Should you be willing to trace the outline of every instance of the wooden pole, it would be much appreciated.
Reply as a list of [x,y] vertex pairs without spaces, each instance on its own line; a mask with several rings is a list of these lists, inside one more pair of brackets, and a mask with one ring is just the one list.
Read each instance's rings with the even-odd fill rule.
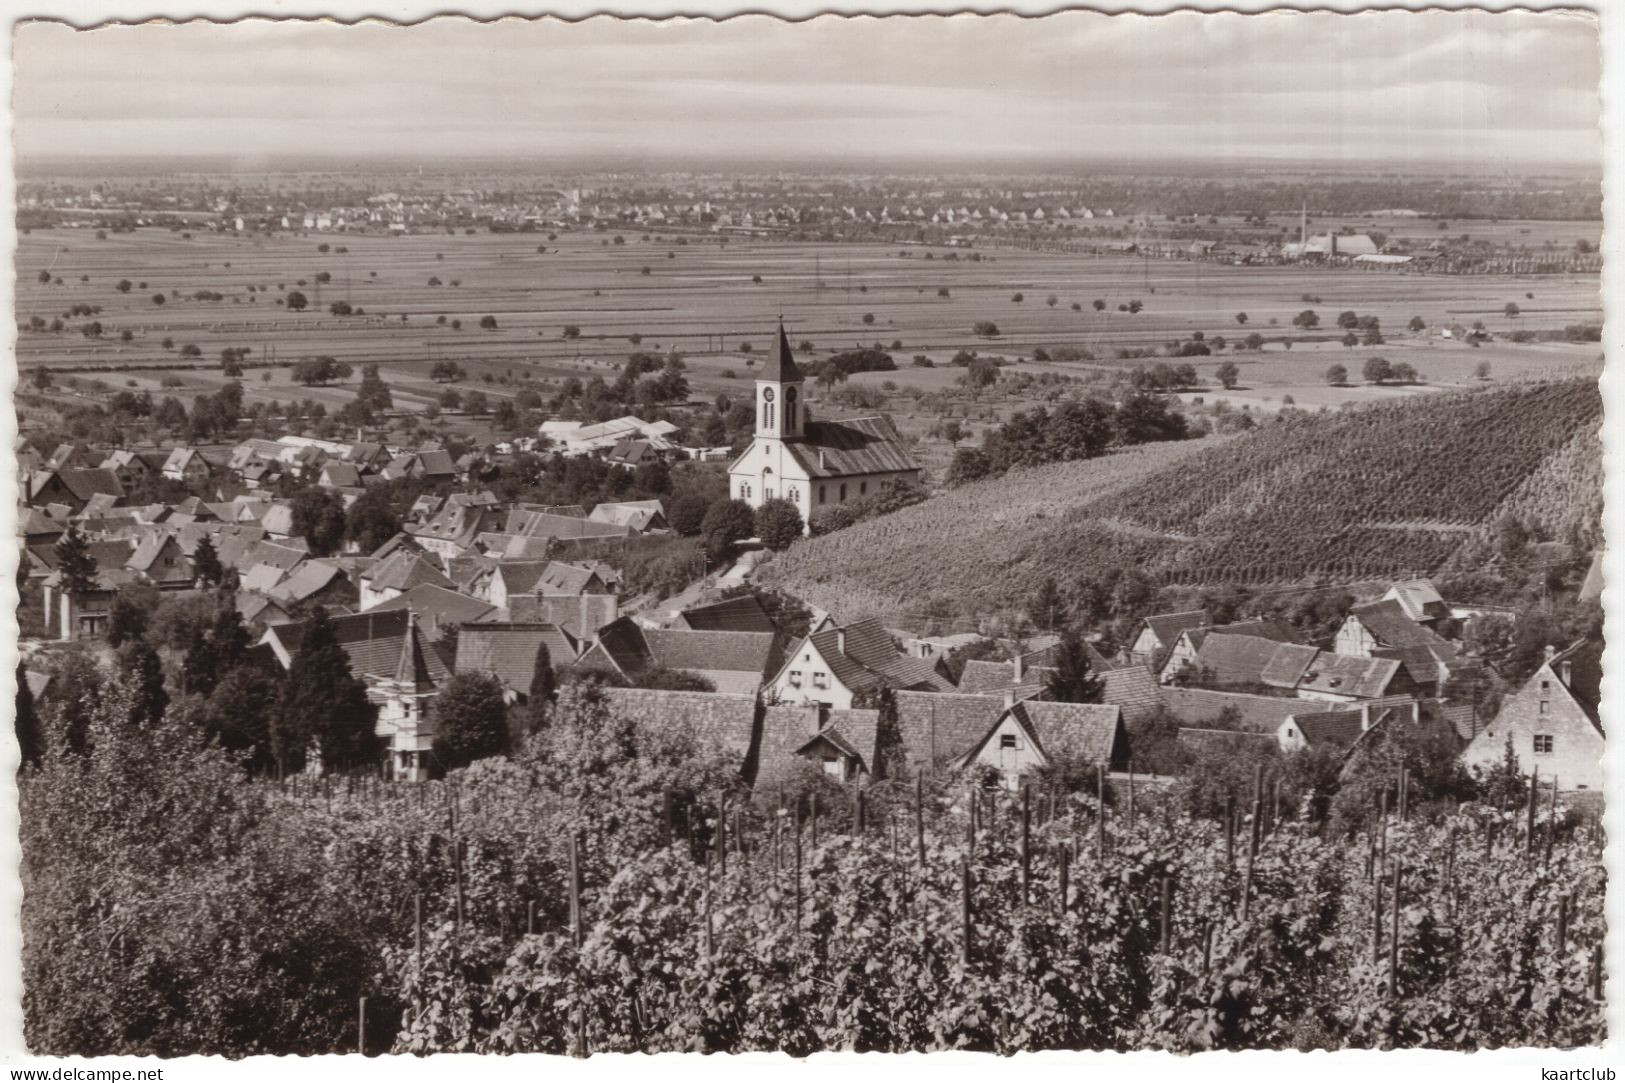
[[1030,831],[1031,822],[1030,807],[1030,789],[1024,784],[1021,791],[1020,881],[1021,885],[1021,899],[1024,906],[1030,904],[1030,876],[1031,872],[1030,861],[1031,842]]
[[358,1030],[357,1037],[359,1054],[365,1056],[367,1051],[366,1042],[366,1030],[367,996],[359,997],[358,1020]]
[[1172,881],[1172,877],[1166,874],[1161,878],[1160,891],[1160,932],[1159,941],[1161,954],[1165,956],[1169,954],[1171,935]]
[[1569,904],[1568,896],[1564,896],[1559,899],[1559,903],[1555,934],[1555,951],[1560,963],[1566,944]]
[[810,846],[816,850],[819,841],[818,826],[819,803],[817,793],[815,792],[811,795],[810,804]]
[[582,874],[580,855],[580,843],[577,835],[573,834],[570,839],[569,858],[569,878],[571,930],[573,943],[579,949],[583,942]]
[[1234,869],[1234,837],[1235,815],[1235,799],[1233,794],[1227,794],[1223,827],[1224,837],[1225,859],[1227,868]]
[[961,872],[962,963],[968,967],[972,961],[973,940],[972,880],[969,859],[962,864]]
[[1372,957],[1373,963],[1380,962],[1382,954],[1383,908],[1383,887],[1379,880],[1374,886],[1373,893]]
[[415,894],[414,905],[414,921],[415,931],[414,948],[417,965],[421,971],[423,952],[423,896],[421,890]]
[[718,875],[727,876],[727,837],[726,814],[726,795],[719,795],[717,804],[714,848],[718,865]]
[[973,858],[976,850],[980,801],[976,791],[972,789],[970,795],[969,813],[967,830],[968,852]]
[[796,811],[796,821],[793,839],[792,869],[794,902],[795,935],[799,937],[802,915],[802,880],[801,873],[802,855],[800,814],[800,805],[798,800]]
[[1213,932],[1213,926],[1210,920],[1205,926],[1204,931],[1202,973],[1204,977],[1210,973]]
[[1068,845],[1061,845],[1058,855],[1058,909],[1063,915],[1069,908],[1069,879],[1070,849]]
[[536,931],[536,901],[532,899],[528,901],[527,926],[527,935],[534,935]]
[[1135,826],[1135,817],[1136,811],[1133,761],[1129,760],[1127,767],[1128,774],[1127,781],[1127,830],[1132,833]]
[[455,895],[455,919],[459,936],[462,929],[464,918],[464,892],[462,872],[462,842],[454,836],[451,840]]
[[1403,862],[1396,861],[1393,872],[1391,910],[1391,931],[1389,949],[1389,992],[1395,999],[1399,999],[1398,984],[1398,961],[1400,926],[1400,890]]
[[1538,798],[1538,765],[1532,774],[1529,786],[1526,815],[1526,849],[1532,853],[1534,847],[1535,833],[1536,809]]
[[923,821],[923,777],[917,774],[915,784],[915,791],[914,814],[918,865],[923,870],[926,864],[926,854],[925,835]]
[[866,834],[867,825],[866,818],[865,797],[861,787],[855,786],[854,793],[853,833],[859,836]]

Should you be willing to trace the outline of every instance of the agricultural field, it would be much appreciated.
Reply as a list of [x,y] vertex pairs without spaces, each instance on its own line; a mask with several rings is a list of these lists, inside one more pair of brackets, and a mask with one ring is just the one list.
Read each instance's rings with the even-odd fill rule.
[[[975,626],[977,615],[1000,613],[1051,576],[1073,586],[1114,569],[1135,568],[1163,583],[1299,584],[1323,577],[1332,581],[1429,574],[1469,561],[1491,525],[1509,512],[1520,516],[1540,537],[1592,546],[1601,505],[1600,396],[1593,380],[1576,379],[1465,391],[1272,424],[1222,443],[1206,440],[1153,446],[1085,461],[1040,467],[964,486],[888,516],[794,545],[758,575],[847,621],[874,614],[899,623],[933,613]],[[944,554],[941,538],[954,537],[953,553]]]
[[[1286,394],[1328,404],[1367,399],[1367,389],[1326,390],[1322,372],[1335,358],[1355,369],[1371,348],[1345,349],[1326,328],[1344,308],[1380,317],[1387,341],[1379,351],[1392,361],[1409,360],[1432,387],[1468,384],[1479,361],[1489,360],[1497,381],[1598,369],[1596,347],[1496,342],[1474,350],[1436,335],[1449,321],[1483,321],[1490,331],[1549,330],[1602,319],[1596,276],[1454,277],[1076,255],[993,247],[973,252],[913,245],[839,244],[635,232],[379,234],[242,235],[146,229],[100,237],[91,229],[39,229],[22,236],[17,253],[18,322],[63,320],[63,331],[22,331],[17,350],[21,367],[105,369],[146,388],[163,377],[131,368],[180,363],[186,346],[197,347],[196,364],[215,366],[223,348],[249,348],[249,366],[328,355],[355,366],[377,362],[407,410],[425,404],[439,391],[427,378],[435,361],[457,360],[470,374],[460,386],[511,395],[520,381],[613,374],[630,351],[679,349],[688,355],[696,398],[738,389],[783,316],[794,342],[812,342],[806,361],[876,341],[893,350],[905,369],[886,376],[902,387],[941,389],[956,373],[908,367],[907,359],[921,353],[941,365],[964,348],[1014,359],[1063,345],[1087,349],[1108,366],[1121,349],[1152,349],[1200,331],[1235,341],[1256,330],[1268,340],[1263,352],[1236,354],[1247,390],[1233,396],[1266,408]],[[267,380],[251,367],[244,387],[250,400],[288,397],[293,390],[284,368]],[[1290,322],[1306,306],[1320,312],[1325,343],[1297,342],[1289,352],[1279,339],[1304,336]],[[171,393],[206,393],[224,377],[201,370]],[[346,401],[346,388],[296,390],[329,405]],[[295,290],[309,299],[304,312],[279,305]],[[998,338],[978,337],[971,329],[980,320],[997,324]],[[1209,380],[1220,358],[1199,358],[1198,370]],[[1403,330],[1414,315],[1430,328],[1419,336]],[[338,317],[329,308],[341,302],[364,314]],[[1595,223],[1544,224],[1563,234]],[[1145,306],[1134,316],[1116,309],[1132,299]],[[103,327],[99,338],[80,333],[92,319]],[[71,314],[75,305],[100,306],[93,316]],[[1509,300],[1521,306],[1517,318],[1503,315]],[[1078,365],[1047,365],[1040,369],[1075,372]]]

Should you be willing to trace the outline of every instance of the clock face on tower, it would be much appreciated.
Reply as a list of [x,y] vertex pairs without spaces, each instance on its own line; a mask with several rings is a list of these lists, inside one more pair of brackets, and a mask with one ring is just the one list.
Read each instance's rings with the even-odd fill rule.
[[772,388],[768,388],[763,390],[763,400],[770,403],[774,401],[775,395]]

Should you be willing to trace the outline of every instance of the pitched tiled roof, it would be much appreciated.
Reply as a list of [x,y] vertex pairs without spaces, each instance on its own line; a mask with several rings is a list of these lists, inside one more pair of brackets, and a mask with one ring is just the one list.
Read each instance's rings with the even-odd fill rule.
[[63,483],[76,499],[86,501],[98,494],[107,494],[121,499],[126,493],[116,475],[110,470],[98,468],[63,468],[57,472]]
[[590,637],[619,618],[619,606],[615,595],[549,596],[527,595],[510,595],[505,613],[500,609],[482,619],[499,622],[504,620],[533,623],[557,623],[579,638]]
[[1368,714],[1356,708],[1352,710],[1321,711],[1293,716],[1292,722],[1306,743],[1312,747],[1326,746],[1346,749],[1352,747],[1365,731]]
[[[243,550],[235,564],[240,570],[259,564],[268,564],[284,572],[290,571],[308,557],[308,551],[303,539],[290,539],[280,542],[261,541]],[[220,554],[224,562],[224,550]]]
[[269,593],[284,577],[284,571],[271,564],[255,564],[240,574],[239,585],[241,589],[254,592]]
[[546,643],[552,664],[556,669],[574,663],[578,646],[575,640],[555,624],[468,624],[457,635],[455,668],[458,673],[469,671],[489,673],[497,677],[509,690],[527,695],[533,677],[538,645]]
[[[1060,643],[1058,642],[1022,656],[1023,666],[1055,666]],[[1116,663],[1105,657],[1093,644],[1086,640],[1082,640],[1082,646],[1092,668],[1097,672],[1104,672],[1115,667]]]
[[390,590],[406,591],[423,584],[430,584],[447,588],[451,587],[450,580],[424,556],[416,552],[400,551],[380,561],[363,574],[373,591]]
[[[336,637],[350,659],[352,675],[360,678],[366,676],[389,678],[396,672],[409,623],[407,611],[376,612],[368,611],[329,617]],[[290,657],[296,654],[308,622],[273,627],[267,634],[274,637],[284,648]],[[427,673],[434,683],[441,684],[450,672],[434,651],[425,651],[423,655]]]
[[1391,599],[1371,605],[1357,607],[1350,611],[1382,646],[1394,648],[1448,644],[1445,640],[1430,629],[1412,620],[1398,600]]
[[1320,652],[1315,647],[1290,644],[1281,644],[1261,672],[1261,680],[1264,684],[1285,689],[1294,689]]
[[690,736],[701,750],[716,749],[737,755],[742,768],[754,745],[757,703],[753,695],[605,687],[602,691],[610,711],[632,723],[639,729]]
[[626,675],[636,673],[651,664],[652,658],[643,635],[643,629],[628,617],[622,617],[599,630],[591,648],[583,652],[580,659],[582,666],[590,668],[609,668]]
[[418,614],[421,621],[435,632],[448,625],[477,621],[496,609],[490,604],[434,584],[421,584],[371,608],[370,612],[409,609]]
[[1330,652],[1320,652],[1300,682],[1299,689],[1372,699],[1385,695],[1402,665],[1396,660],[1338,655]]
[[1256,685],[1262,683],[1263,673],[1273,659],[1280,645],[1271,640],[1249,636],[1207,635],[1197,653],[1196,665],[1200,669],[1211,670],[1213,683],[1220,685]]
[[697,631],[773,632],[778,630],[754,593],[732,598],[682,611],[677,622]]
[[1011,711],[1033,736],[1046,757],[1064,756],[1088,763],[1109,763],[1116,759],[1122,734],[1120,709],[1113,705],[1064,703],[1027,700],[1015,703]]
[[804,424],[804,435],[801,439],[785,441],[784,445],[811,480],[854,475],[917,470],[918,466],[904,445],[895,428],[884,417],[868,417],[831,421],[811,421]]
[[1268,754],[1276,751],[1280,748],[1278,738],[1273,734],[1203,728],[1179,727],[1178,741],[1198,763],[1238,751],[1255,754]]
[[900,691],[895,694],[899,729],[908,763],[916,768],[926,768],[934,762],[942,766],[963,755],[985,736],[989,728],[1005,711],[1004,697],[943,693]]
[[1564,663],[1568,664],[1569,680],[1565,682],[1569,691],[1596,726],[1601,729],[1599,712],[1604,644],[1602,640],[1581,640],[1555,655],[1552,661],[1561,681]]
[[655,665],[672,669],[730,671],[763,675],[773,653],[775,633],[643,629],[642,635]]
[[1237,726],[1255,732],[1274,732],[1287,717],[1305,709],[1305,700],[1286,697],[1274,697],[1165,686],[1160,692],[1163,703],[1181,721],[1197,727],[1210,727],[1228,710],[1235,712]]
[[1175,613],[1159,614],[1146,617],[1143,622],[1149,626],[1164,647],[1171,647],[1182,632],[1206,625],[1207,619],[1205,611],[1196,610]]
[[768,705],[763,709],[761,735],[757,760],[756,782],[758,786],[780,783],[788,779],[800,763],[798,753],[822,728],[826,710],[817,706],[787,705]]
[[495,565],[495,575],[501,578],[507,594],[523,594],[535,592],[536,587],[551,563],[547,561],[501,561]]
[[1125,725],[1134,725],[1162,708],[1163,702],[1158,683],[1147,666],[1129,666],[1106,671],[1100,675],[1104,686],[1102,699],[1103,703],[1120,707]]

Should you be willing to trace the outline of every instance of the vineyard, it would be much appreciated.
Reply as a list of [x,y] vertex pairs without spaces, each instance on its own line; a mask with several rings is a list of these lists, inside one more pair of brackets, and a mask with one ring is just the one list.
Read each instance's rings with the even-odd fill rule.
[[[1539,536],[1560,540],[1588,536],[1601,505],[1600,394],[1591,380],[1563,380],[1439,395],[1322,415],[1287,417],[1197,455],[1177,455],[1155,472],[1109,458],[970,485],[884,519],[796,546],[763,574],[847,620],[870,612],[892,614],[937,596],[976,611],[997,610],[1030,593],[1048,575],[1081,580],[1115,569],[1137,568],[1165,583],[1295,583],[1322,577],[1336,581],[1427,573],[1458,563],[1504,514],[1519,513]],[[1012,490],[1043,494],[1040,509],[1013,517],[1003,509]]]
[[120,730],[118,692],[103,699],[86,757],[58,757],[22,780],[25,1008],[28,1043],[36,1053],[515,1052],[921,1050],[1340,1048],[1574,1046],[1601,1042],[1604,874],[1599,831],[1537,783],[1457,806],[1405,772],[1358,795],[1359,819],[1322,819],[1284,767],[1207,795],[1199,807],[1171,788],[1079,765],[1036,778],[1019,794],[932,773],[850,789],[810,772],[800,784],[752,792],[706,748],[648,731],[583,698],[512,760],[485,760],[447,782],[395,786],[370,777],[249,782],[175,723]]

